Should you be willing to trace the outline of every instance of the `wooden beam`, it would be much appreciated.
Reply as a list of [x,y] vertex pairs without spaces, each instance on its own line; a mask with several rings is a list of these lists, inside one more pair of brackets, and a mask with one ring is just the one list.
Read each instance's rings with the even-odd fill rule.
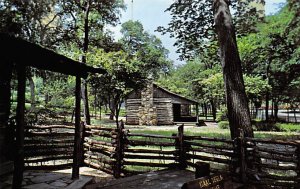
[[23,178],[24,164],[24,124],[25,124],[24,120],[25,100],[26,75],[25,67],[23,66],[19,66],[18,68],[17,66],[18,87],[17,105],[16,114],[16,150],[14,163],[13,184],[13,188],[21,188]]
[[75,130],[74,145],[73,160],[72,175],[72,179],[79,179],[79,169],[81,161],[81,132],[80,134],[81,128],[81,81],[80,77],[76,77],[76,81],[75,98]]

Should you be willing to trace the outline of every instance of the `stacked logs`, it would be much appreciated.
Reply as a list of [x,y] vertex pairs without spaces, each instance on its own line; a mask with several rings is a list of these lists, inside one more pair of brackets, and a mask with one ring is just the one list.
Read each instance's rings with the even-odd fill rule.
[[114,174],[114,166],[116,163],[116,152],[118,132],[117,129],[101,127],[102,126],[86,126],[86,129],[84,143],[84,163],[88,166],[93,168],[98,169],[109,174]]

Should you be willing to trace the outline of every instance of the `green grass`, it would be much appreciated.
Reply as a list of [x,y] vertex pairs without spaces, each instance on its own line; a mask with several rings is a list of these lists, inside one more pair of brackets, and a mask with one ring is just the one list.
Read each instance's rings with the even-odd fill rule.
[[[194,135],[213,138],[221,138],[230,139],[230,133],[229,129],[222,129],[214,127],[215,128],[207,127],[195,127],[193,128],[186,128],[184,132],[186,136],[187,135]],[[270,138],[274,139],[291,140],[300,139],[300,133],[294,132],[282,132],[262,131],[255,131],[254,134],[255,138]],[[174,129],[164,130],[154,130],[145,128],[139,129],[129,129],[131,133],[139,133],[150,134],[168,136],[172,136],[173,133],[177,133],[177,127],[174,127]]]
[[100,119],[91,118],[91,124],[94,125],[100,125],[104,127],[111,127],[115,128],[116,127],[116,123],[115,120],[104,119],[98,120]]
[[[254,131],[255,138],[267,138],[287,140],[291,140],[300,139],[300,124],[280,124],[281,132],[267,131]],[[230,133],[229,129],[221,129],[217,127],[209,127],[204,126],[200,127],[184,127],[184,135],[193,135],[214,138],[221,138],[230,139]],[[177,134],[178,130],[178,126],[158,126],[154,127],[150,126],[137,126],[139,125],[131,126],[125,125],[126,129],[130,130],[130,133],[138,133],[158,135],[168,136],[172,136],[172,134]],[[92,119],[92,124],[115,128],[115,122],[107,119],[98,120]]]
[[219,122],[218,123],[218,127],[221,129],[229,129],[229,122],[227,121],[221,121]]
[[287,132],[300,132],[300,124],[290,123],[278,123],[277,125],[276,123],[276,127],[280,130],[278,131]]

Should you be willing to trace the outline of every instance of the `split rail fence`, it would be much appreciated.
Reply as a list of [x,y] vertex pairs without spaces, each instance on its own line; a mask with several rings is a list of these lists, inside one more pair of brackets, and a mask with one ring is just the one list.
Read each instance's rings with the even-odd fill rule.
[[68,168],[72,166],[73,153],[74,143],[74,127],[70,126],[56,125],[52,125],[50,126],[29,126],[25,127],[24,153],[24,161],[26,169],[36,170],[61,169]]
[[[300,143],[296,141],[285,141],[265,139],[247,138],[238,138],[234,140],[196,136],[188,136],[184,134],[184,127],[180,126],[177,133],[169,136],[138,133],[128,130],[121,124],[119,129],[96,126],[86,126],[84,131],[83,156],[83,165],[98,169],[113,175],[117,178],[134,174],[167,168],[172,168],[191,169],[196,167],[196,162],[200,161],[210,163],[211,172],[223,172],[242,179],[248,183],[278,188],[300,188]],[[67,167],[72,165],[72,157],[74,142],[74,128],[67,126],[49,126],[43,127],[28,127],[25,140],[25,163],[27,169],[39,169],[60,168]],[[55,161],[54,165],[47,165],[48,161]]]

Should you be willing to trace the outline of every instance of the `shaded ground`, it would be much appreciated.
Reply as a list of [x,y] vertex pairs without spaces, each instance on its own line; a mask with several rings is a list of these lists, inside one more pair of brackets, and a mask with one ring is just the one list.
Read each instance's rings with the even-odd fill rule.
[[[119,179],[110,181],[104,184],[103,183],[99,184],[90,185],[85,188],[87,189],[133,189],[131,188],[138,189],[181,189],[184,183],[189,182],[195,179],[195,175],[192,171],[186,170],[167,169],[165,170],[150,172],[133,176]],[[235,183],[228,179],[225,183],[225,189],[236,189],[242,185]]]
[[[27,189],[79,189],[83,188],[86,184],[97,182],[101,183],[105,183],[113,179],[112,176],[100,171],[86,167],[82,167],[80,170],[80,180],[71,180],[71,169],[56,171],[51,172],[51,171],[24,171],[24,177],[22,185],[22,188]],[[12,175],[8,175],[0,178],[0,189],[12,189]]]
[[[131,188],[140,189],[152,189],[156,188],[165,189],[180,189],[184,183],[194,179],[194,173],[190,171],[186,170],[161,170],[163,171],[150,172],[142,174],[124,178],[116,180],[111,181],[105,184],[94,185],[93,188],[106,189],[127,189]],[[92,189],[92,187],[88,188],[86,189]]]

